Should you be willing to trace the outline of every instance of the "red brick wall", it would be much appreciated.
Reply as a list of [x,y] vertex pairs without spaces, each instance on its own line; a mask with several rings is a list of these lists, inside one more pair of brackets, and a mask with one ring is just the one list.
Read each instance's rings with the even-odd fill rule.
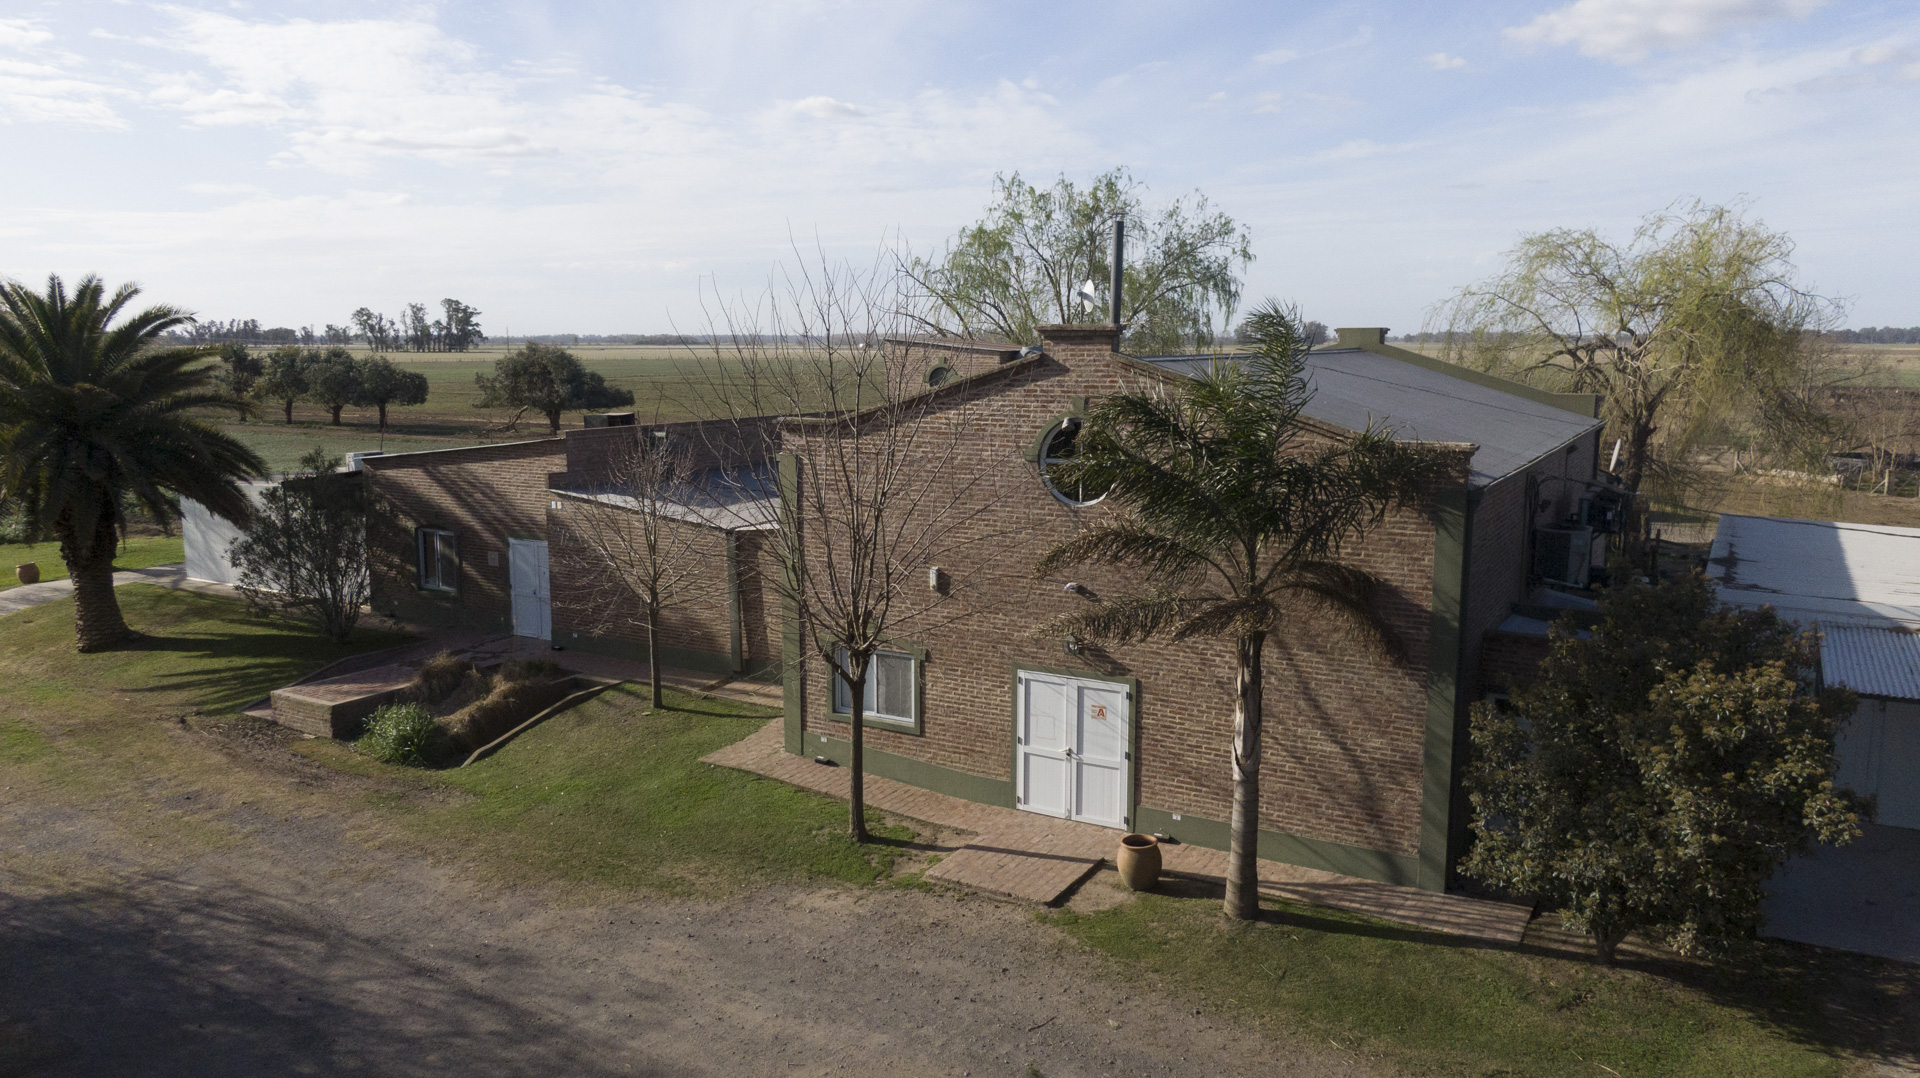
[[[956,543],[972,535],[984,541],[944,562],[964,619],[938,626],[955,611],[937,611],[894,635],[928,650],[924,681],[924,736],[869,728],[870,746],[980,776],[1009,779],[1012,761],[1012,668],[1017,665],[1083,669],[1094,675],[1139,678],[1137,801],[1152,807],[1224,820],[1229,816],[1229,747],[1235,676],[1230,645],[1201,642],[1065,652],[1060,639],[1035,633],[1040,624],[1087,601],[1063,590],[1067,576],[1035,581],[1030,568],[1038,554],[1112,508],[1072,508],[1053,498],[1023,454],[1036,435],[1082,397],[1098,397],[1160,379],[1110,355],[1110,328],[1053,328],[1046,358],[970,398],[973,414],[964,431],[927,441],[943,458],[1003,475],[953,513],[948,530]],[[1405,663],[1396,664],[1341,643],[1312,622],[1289,627],[1268,649],[1264,826],[1406,856],[1418,853],[1433,560],[1433,527],[1421,513],[1399,512],[1349,555],[1391,583],[1384,610],[1405,644]],[[846,723],[830,714],[830,686],[822,662],[808,656],[805,725],[844,738]],[[1123,571],[1076,569],[1070,578],[1110,598],[1134,585]],[[806,461],[804,435],[788,436],[801,458]],[[957,410],[921,422],[961,422]]]
[[[402,617],[437,624],[511,624],[511,593],[507,539],[545,539],[548,476],[565,460],[562,438],[443,451],[367,458],[363,465],[381,511],[370,547],[373,609],[399,612]],[[462,564],[457,594],[449,597],[423,596],[418,589],[414,528],[446,528],[457,534]]]

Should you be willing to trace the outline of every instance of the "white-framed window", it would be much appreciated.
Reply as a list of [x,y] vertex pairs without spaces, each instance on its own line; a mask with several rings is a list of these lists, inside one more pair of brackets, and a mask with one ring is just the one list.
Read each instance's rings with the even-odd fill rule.
[[1106,489],[1093,490],[1076,481],[1070,483],[1062,473],[1063,467],[1078,456],[1078,441],[1083,429],[1083,420],[1076,416],[1070,416],[1056,423],[1042,441],[1039,463],[1042,478],[1049,491],[1057,498],[1068,505],[1085,506],[1099,502],[1107,493]]
[[423,590],[450,592],[456,591],[459,577],[457,538],[453,532],[441,529],[421,528],[416,531],[419,587]]
[[[917,661],[913,655],[901,652],[882,650],[874,653],[870,663],[864,692],[863,715],[867,718],[916,727]],[[834,709],[837,714],[852,715],[851,688],[837,670],[832,677],[834,688]],[[836,664],[848,662],[845,648],[836,650]]]

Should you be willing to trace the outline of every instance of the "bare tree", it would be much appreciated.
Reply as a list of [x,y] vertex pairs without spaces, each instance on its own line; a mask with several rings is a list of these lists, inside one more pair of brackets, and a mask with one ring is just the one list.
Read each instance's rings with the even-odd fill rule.
[[592,593],[577,608],[597,612],[596,630],[603,631],[627,620],[628,603],[637,605],[643,619],[649,659],[652,707],[662,707],[661,621],[666,611],[709,598],[726,584],[715,563],[725,554],[715,541],[730,527],[746,521],[711,492],[708,480],[693,469],[692,445],[664,430],[623,427],[610,429],[614,438],[630,434],[608,450],[604,472],[562,496],[558,562],[569,578]]
[[779,592],[800,639],[800,653],[783,654],[789,664],[815,656],[845,685],[850,748],[850,834],[864,842],[864,730],[876,655],[892,642],[968,617],[965,582],[950,571],[1002,537],[987,511],[1019,468],[991,440],[977,438],[974,378],[960,378],[929,388],[927,375],[939,362],[940,352],[905,336],[917,323],[901,278],[885,256],[867,271],[817,260],[779,278],[766,300],[752,307],[719,305],[695,414],[732,415],[737,439],[777,438],[780,460]]

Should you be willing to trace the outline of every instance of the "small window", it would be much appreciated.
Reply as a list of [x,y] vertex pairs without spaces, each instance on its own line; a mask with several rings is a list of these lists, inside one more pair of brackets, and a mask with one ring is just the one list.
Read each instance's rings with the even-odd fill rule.
[[1083,421],[1077,417],[1067,417],[1051,429],[1043,441],[1039,462],[1042,478],[1050,492],[1067,504],[1077,506],[1091,505],[1101,500],[1107,493],[1106,489],[1092,490],[1078,480],[1070,480],[1063,474],[1064,466],[1074,461],[1079,451],[1078,441],[1083,429]]
[[457,590],[459,567],[457,538],[453,532],[439,529],[422,528],[417,531],[419,587],[423,590],[450,592]]
[[927,376],[928,386],[937,387],[952,380],[957,376],[953,367],[942,364],[931,369]]
[[[868,718],[910,726],[916,725],[915,706],[917,695],[915,658],[909,654],[884,650],[875,652],[870,663],[864,694],[863,715]],[[837,714],[851,715],[852,710],[850,685],[836,672],[833,677],[834,689],[834,709]],[[837,649],[835,657],[838,664],[847,663],[846,649]]]

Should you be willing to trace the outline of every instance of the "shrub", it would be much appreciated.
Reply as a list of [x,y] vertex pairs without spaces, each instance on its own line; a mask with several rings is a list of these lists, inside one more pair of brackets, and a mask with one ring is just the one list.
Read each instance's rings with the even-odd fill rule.
[[438,725],[422,706],[416,703],[388,704],[376,710],[368,720],[363,734],[355,743],[359,750],[382,762],[424,767],[428,763],[439,732]]
[[491,742],[568,695],[568,687],[542,677],[532,679],[511,677],[519,664],[507,664],[493,681],[491,689],[484,698],[462,709],[447,719],[446,723],[452,740],[462,751],[471,752]]
[[407,697],[422,704],[437,704],[449,697],[474,670],[473,664],[445,650],[421,665],[406,691]]

